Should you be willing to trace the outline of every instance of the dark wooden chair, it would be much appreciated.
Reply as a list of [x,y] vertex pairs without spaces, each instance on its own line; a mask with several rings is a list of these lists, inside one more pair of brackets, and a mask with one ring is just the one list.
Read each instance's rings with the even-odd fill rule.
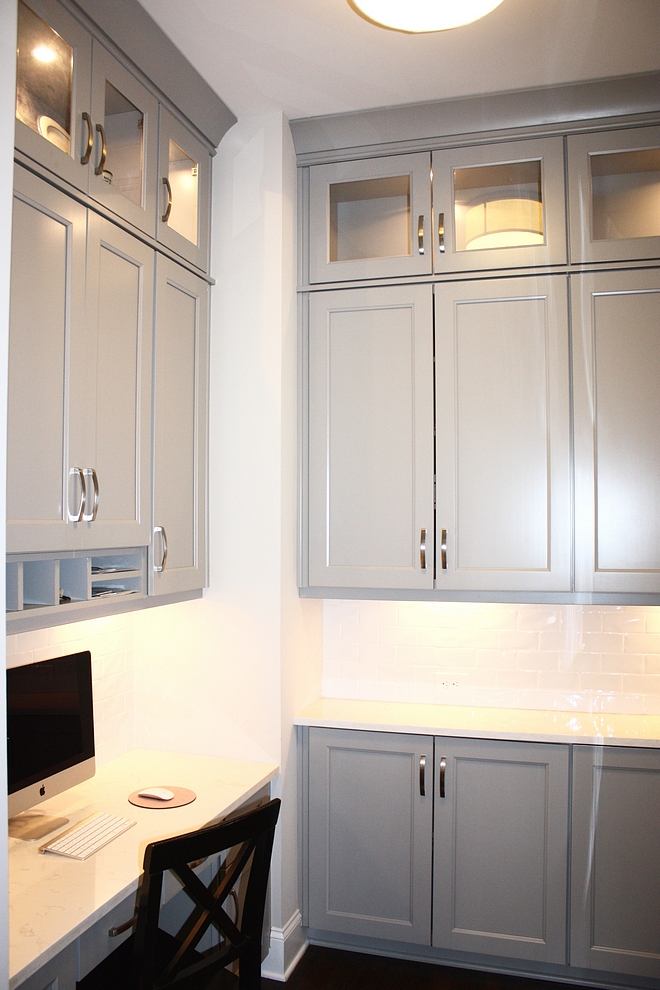
[[[173,987],[179,990],[210,990],[228,985],[225,967],[237,959],[239,990],[259,990],[261,983],[261,938],[274,833],[281,802],[277,799],[252,811],[184,835],[151,843],[146,848],[132,935],[77,984],[78,990],[157,990]],[[163,877],[168,870],[176,877],[191,901],[191,912],[176,936],[168,933],[159,926]],[[197,875],[191,864],[226,851],[208,887]],[[212,925],[219,936],[219,943],[202,951],[197,946]],[[233,902],[229,914],[224,905],[228,898]],[[240,881],[241,898],[234,893]]]

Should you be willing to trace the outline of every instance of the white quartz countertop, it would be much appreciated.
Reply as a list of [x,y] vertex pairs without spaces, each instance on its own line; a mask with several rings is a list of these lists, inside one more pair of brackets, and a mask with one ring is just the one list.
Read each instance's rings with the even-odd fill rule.
[[[84,862],[38,852],[38,847],[58,832],[32,842],[9,838],[10,988],[16,987],[137,888],[146,845],[151,841],[198,828],[217,818],[227,816],[271,781],[280,770],[273,764],[134,750],[100,767],[94,777],[41,804],[37,810],[70,818],[70,827],[98,810],[134,820],[138,823]],[[131,805],[126,798],[136,790],[158,785],[190,788],[197,794],[195,802],[180,808],[144,809]]]
[[401,732],[421,734],[545,742],[595,744],[650,747],[660,746],[660,716],[652,715],[602,714],[575,712],[449,706],[395,702],[366,701],[322,698],[312,703],[294,718],[295,725]]

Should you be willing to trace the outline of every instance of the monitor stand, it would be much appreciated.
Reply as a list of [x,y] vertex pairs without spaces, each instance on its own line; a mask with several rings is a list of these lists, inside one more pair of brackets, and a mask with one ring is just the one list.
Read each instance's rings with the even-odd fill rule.
[[34,841],[65,825],[70,821],[66,818],[52,816],[36,811],[25,811],[9,819],[8,826],[8,835],[12,837],[28,841]]

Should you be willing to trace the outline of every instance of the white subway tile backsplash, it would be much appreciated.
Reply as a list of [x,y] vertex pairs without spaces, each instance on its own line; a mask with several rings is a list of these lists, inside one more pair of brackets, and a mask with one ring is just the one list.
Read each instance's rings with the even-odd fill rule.
[[660,607],[503,605],[463,603],[362,602],[334,600],[324,603],[324,660],[322,693],[326,696],[378,700],[407,700],[445,704],[660,714]]
[[87,649],[91,650],[96,752],[97,765],[134,748],[135,742],[133,615],[128,614],[108,617],[7,636],[7,667],[36,662]]

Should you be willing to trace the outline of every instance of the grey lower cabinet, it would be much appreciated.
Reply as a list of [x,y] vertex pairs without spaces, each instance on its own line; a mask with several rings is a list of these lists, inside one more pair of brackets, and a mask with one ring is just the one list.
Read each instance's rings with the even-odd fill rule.
[[433,945],[440,948],[536,962],[564,964],[566,951],[566,913],[568,840],[569,747],[565,745],[435,737],[435,788],[433,921]]
[[444,738],[433,737],[365,731],[313,728],[309,730],[308,783],[308,924],[311,929],[425,945],[467,953],[549,963],[565,964],[568,836],[569,746],[560,745]]
[[573,780],[573,835],[571,917],[571,965],[603,973],[613,973],[660,979],[660,843],[657,838],[660,819],[660,751],[651,749],[575,746],[574,751]]
[[433,809],[432,772],[433,738],[427,736],[316,728],[309,730],[308,924],[311,928],[429,946],[431,939],[432,813]]
[[207,476],[208,306],[208,283],[170,260],[159,255],[157,263],[155,331],[154,340],[154,423],[153,454],[154,534],[151,546],[150,593],[165,594],[201,589],[206,585],[206,498]]

